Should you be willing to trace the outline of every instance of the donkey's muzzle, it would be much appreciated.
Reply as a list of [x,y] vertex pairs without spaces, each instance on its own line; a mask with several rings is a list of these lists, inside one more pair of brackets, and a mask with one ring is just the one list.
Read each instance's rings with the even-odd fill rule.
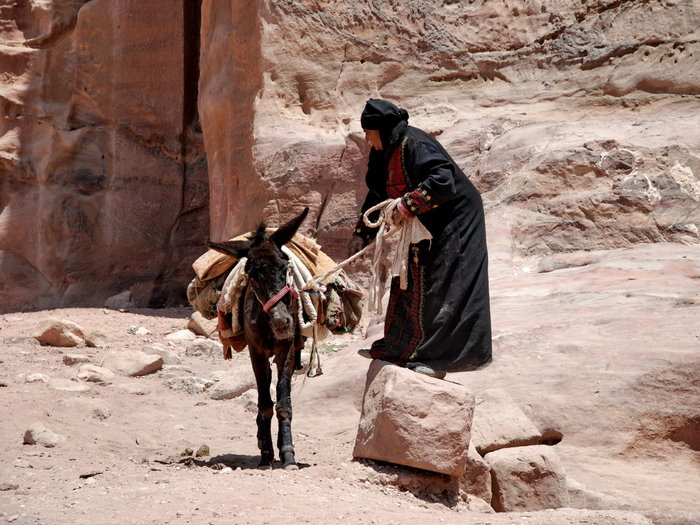
[[270,312],[270,325],[276,339],[282,340],[291,339],[294,335],[294,324],[291,316],[285,307],[275,307]]

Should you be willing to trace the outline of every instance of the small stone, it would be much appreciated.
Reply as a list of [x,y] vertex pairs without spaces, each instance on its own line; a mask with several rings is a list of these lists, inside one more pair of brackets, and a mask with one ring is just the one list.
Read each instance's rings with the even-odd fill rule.
[[79,371],[76,377],[80,380],[88,382],[92,382],[105,385],[111,384],[116,375],[109,369],[88,364],[80,367]]
[[203,356],[222,355],[223,347],[219,342],[208,339],[197,339],[186,346],[185,354],[189,356]]
[[105,346],[107,339],[106,335],[98,331],[94,330],[87,330],[85,333],[85,340],[86,346],[94,348],[101,347]]
[[127,310],[134,307],[132,299],[132,292],[127,290],[120,293],[116,295],[112,296],[105,301],[104,307],[108,309],[117,310]]
[[213,385],[213,381],[196,377],[184,376],[180,376],[167,379],[164,382],[165,385],[175,390],[180,390],[192,394],[199,394],[203,392]]
[[90,390],[90,386],[75,381],[63,379],[53,378],[55,379],[50,379],[48,384],[50,388],[58,391],[73,392],[86,392]]
[[83,474],[79,475],[80,479],[86,479],[91,478],[95,476],[103,474],[103,471],[96,470]]
[[103,421],[111,417],[112,413],[111,408],[107,406],[99,406],[94,408],[92,413],[95,418],[99,420]]
[[191,316],[188,322],[188,329],[195,333],[196,335],[200,335],[206,337],[210,337],[215,330],[216,332],[217,320],[208,320],[199,312],[194,312]]
[[68,366],[72,366],[78,364],[87,363],[90,361],[90,357],[86,355],[80,354],[64,354],[63,359],[63,363]]
[[194,454],[194,450],[193,449],[188,447],[181,453],[181,456],[185,457],[186,456],[191,456]]
[[41,373],[35,373],[27,376],[26,375],[25,382],[28,383],[32,383],[39,382],[48,383],[50,380],[49,376],[46,375]]
[[19,487],[19,485],[8,483],[4,483],[0,484],[0,491],[6,491],[17,490]]
[[71,321],[52,318],[47,318],[38,324],[34,330],[33,337],[43,345],[63,347],[73,347],[85,342],[84,331],[80,326]]
[[143,352],[150,355],[159,355],[163,360],[164,365],[179,365],[181,362],[180,357],[174,352],[163,345],[156,343],[156,344],[144,346],[142,349]]
[[252,389],[256,388],[255,378],[250,374],[238,374],[236,375],[230,374],[217,381],[209,392],[209,397],[214,400],[220,400],[233,399]]
[[121,375],[133,377],[141,376],[153,373],[161,369],[163,365],[163,359],[158,355],[149,355],[139,351],[123,351],[121,352],[112,352],[106,355],[102,361],[101,366]]
[[65,436],[57,434],[48,429],[43,423],[37,422],[30,426],[30,428],[24,433],[23,443],[29,445],[39,444],[47,448],[52,448],[65,441],[66,440]]
[[210,456],[210,450],[208,445],[204,444],[200,446],[195,455],[197,457],[206,457]]
[[186,329],[187,330],[180,330],[170,334],[166,335],[166,340],[177,342],[183,342],[192,341],[196,339],[196,335],[190,330]]
[[150,389],[144,385],[134,384],[121,384],[117,387],[123,392],[135,395],[146,395],[151,393]]

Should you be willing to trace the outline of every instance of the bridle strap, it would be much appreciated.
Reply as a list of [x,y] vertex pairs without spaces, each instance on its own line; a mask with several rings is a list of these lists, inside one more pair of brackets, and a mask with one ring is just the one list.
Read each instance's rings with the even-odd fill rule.
[[263,306],[263,311],[266,313],[278,303],[287,293],[291,293],[293,300],[299,295],[295,288],[293,284],[289,284],[284,286],[281,290],[267,301]]

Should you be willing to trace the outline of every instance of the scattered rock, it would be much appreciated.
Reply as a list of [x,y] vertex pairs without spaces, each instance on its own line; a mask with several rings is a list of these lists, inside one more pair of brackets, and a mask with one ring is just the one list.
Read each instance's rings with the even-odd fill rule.
[[106,385],[111,384],[116,375],[110,370],[106,368],[100,367],[93,365],[87,364],[82,366],[81,366],[76,377],[80,380],[90,382]]
[[151,355],[138,351],[122,351],[120,352],[111,352],[104,357],[102,361],[101,366],[121,375],[133,377],[141,376],[153,373],[161,369],[163,365],[163,359],[158,355]]
[[91,478],[95,476],[103,474],[103,471],[99,471],[95,470],[97,471],[93,471],[83,474],[82,474],[78,477],[81,479],[86,479]]
[[210,449],[208,445],[204,444],[199,447],[199,448],[195,454],[195,457],[206,457],[210,456]]
[[68,366],[72,366],[77,364],[86,363],[90,362],[90,357],[86,355],[80,354],[64,354],[63,359],[63,363]]
[[36,444],[41,445],[47,448],[52,448],[65,441],[66,440],[65,436],[57,434],[48,429],[43,423],[38,422],[31,425],[29,429],[24,433],[23,443],[29,445],[34,445]]
[[143,385],[135,384],[121,384],[116,386],[120,391],[131,394],[136,395],[145,395],[150,394],[150,390],[147,386]]
[[214,384],[212,380],[188,376],[181,376],[165,379],[164,384],[170,388],[186,392],[190,394],[200,394],[206,390]]
[[166,340],[176,342],[186,342],[195,340],[197,336],[191,331],[187,329],[183,330],[180,330],[165,336]]
[[195,372],[191,367],[184,365],[164,365],[162,370],[164,378],[169,378],[179,376],[183,374],[194,374]]
[[8,491],[17,490],[20,486],[16,484],[6,483],[1,483],[0,486],[0,491]]
[[474,512],[487,513],[492,514],[496,512],[494,510],[488,502],[481,498],[477,496],[470,494],[466,494],[464,500],[468,507],[469,511]]
[[477,394],[471,437],[471,441],[482,456],[497,449],[538,444],[543,437],[532,421],[527,417],[506,392],[500,389],[490,389]]
[[127,330],[127,332],[134,335],[143,336],[153,333],[144,327],[130,326]]
[[194,455],[194,451],[193,449],[188,447],[189,448],[184,449],[184,450],[180,455],[183,457],[192,456]]
[[212,371],[209,375],[209,376],[212,380],[217,381],[217,382],[222,380],[229,376],[231,374],[230,370],[218,370],[216,371]]
[[35,337],[21,336],[14,336],[12,337],[7,337],[2,340],[5,345],[12,346],[20,345],[23,346],[37,346],[41,344]]
[[105,346],[107,340],[107,336],[101,332],[94,330],[87,330],[85,333],[85,340],[86,346],[96,348]]
[[188,329],[192,331],[194,334],[209,337],[217,330],[217,320],[207,320],[199,311],[195,311],[191,316],[188,322]]
[[209,391],[209,398],[216,400],[221,400],[232,399],[240,396],[249,390],[256,388],[255,378],[250,374],[230,374],[222,378],[217,382],[213,386]]
[[163,345],[156,343],[151,345],[145,346],[142,349],[143,352],[150,355],[159,355],[163,360],[164,365],[179,365],[181,362],[180,357],[174,352]]
[[462,476],[466,469],[471,422],[474,408],[474,395],[461,385],[428,377],[380,360],[373,360],[368,370],[361,417],[353,454],[356,457],[369,458],[455,476]]
[[50,381],[50,377],[44,374],[40,373],[34,373],[27,376],[26,375],[25,381],[26,383],[30,383],[39,382],[47,383]]
[[73,392],[86,392],[90,390],[89,386],[79,382],[71,380],[57,378],[49,379],[48,386],[51,388],[58,391]]
[[220,342],[207,339],[198,339],[187,345],[185,352],[187,356],[204,356],[221,355],[223,348]]
[[470,443],[468,451],[467,462],[465,472],[459,479],[459,487],[462,494],[475,496],[486,502],[492,501],[492,484],[490,468],[486,461],[481,457],[472,443]]
[[497,450],[486,455],[484,459],[490,465],[494,492],[492,502],[493,508],[499,512],[524,511],[534,511],[567,507],[570,502],[563,466],[554,448],[546,445],[507,448]]
[[116,310],[127,310],[134,307],[132,300],[132,292],[127,290],[111,297],[106,300],[104,304],[105,308]]
[[63,347],[73,347],[86,342],[83,329],[73,321],[61,320],[54,318],[47,318],[38,324],[34,330],[33,337],[43,345]]
[[253,413],[257,413],[258,409],[257,405],[258,401],[257,390],[249,390],[236,399],[243,407],[247,412]]

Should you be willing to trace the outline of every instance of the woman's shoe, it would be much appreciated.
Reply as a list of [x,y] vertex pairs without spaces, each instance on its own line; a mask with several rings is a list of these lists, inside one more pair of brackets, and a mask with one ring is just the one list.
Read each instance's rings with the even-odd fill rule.
[[358,355],[370,359],[372,359],[371,352],[371,350],[367,349],[361,349],[357,351]]
[[435,378],[440,379],[444,379],[447,373],[443,371],[437,371],[428,365],[420,363],[416,363],[409,366],[409,369],[415,372],[419,373]]

